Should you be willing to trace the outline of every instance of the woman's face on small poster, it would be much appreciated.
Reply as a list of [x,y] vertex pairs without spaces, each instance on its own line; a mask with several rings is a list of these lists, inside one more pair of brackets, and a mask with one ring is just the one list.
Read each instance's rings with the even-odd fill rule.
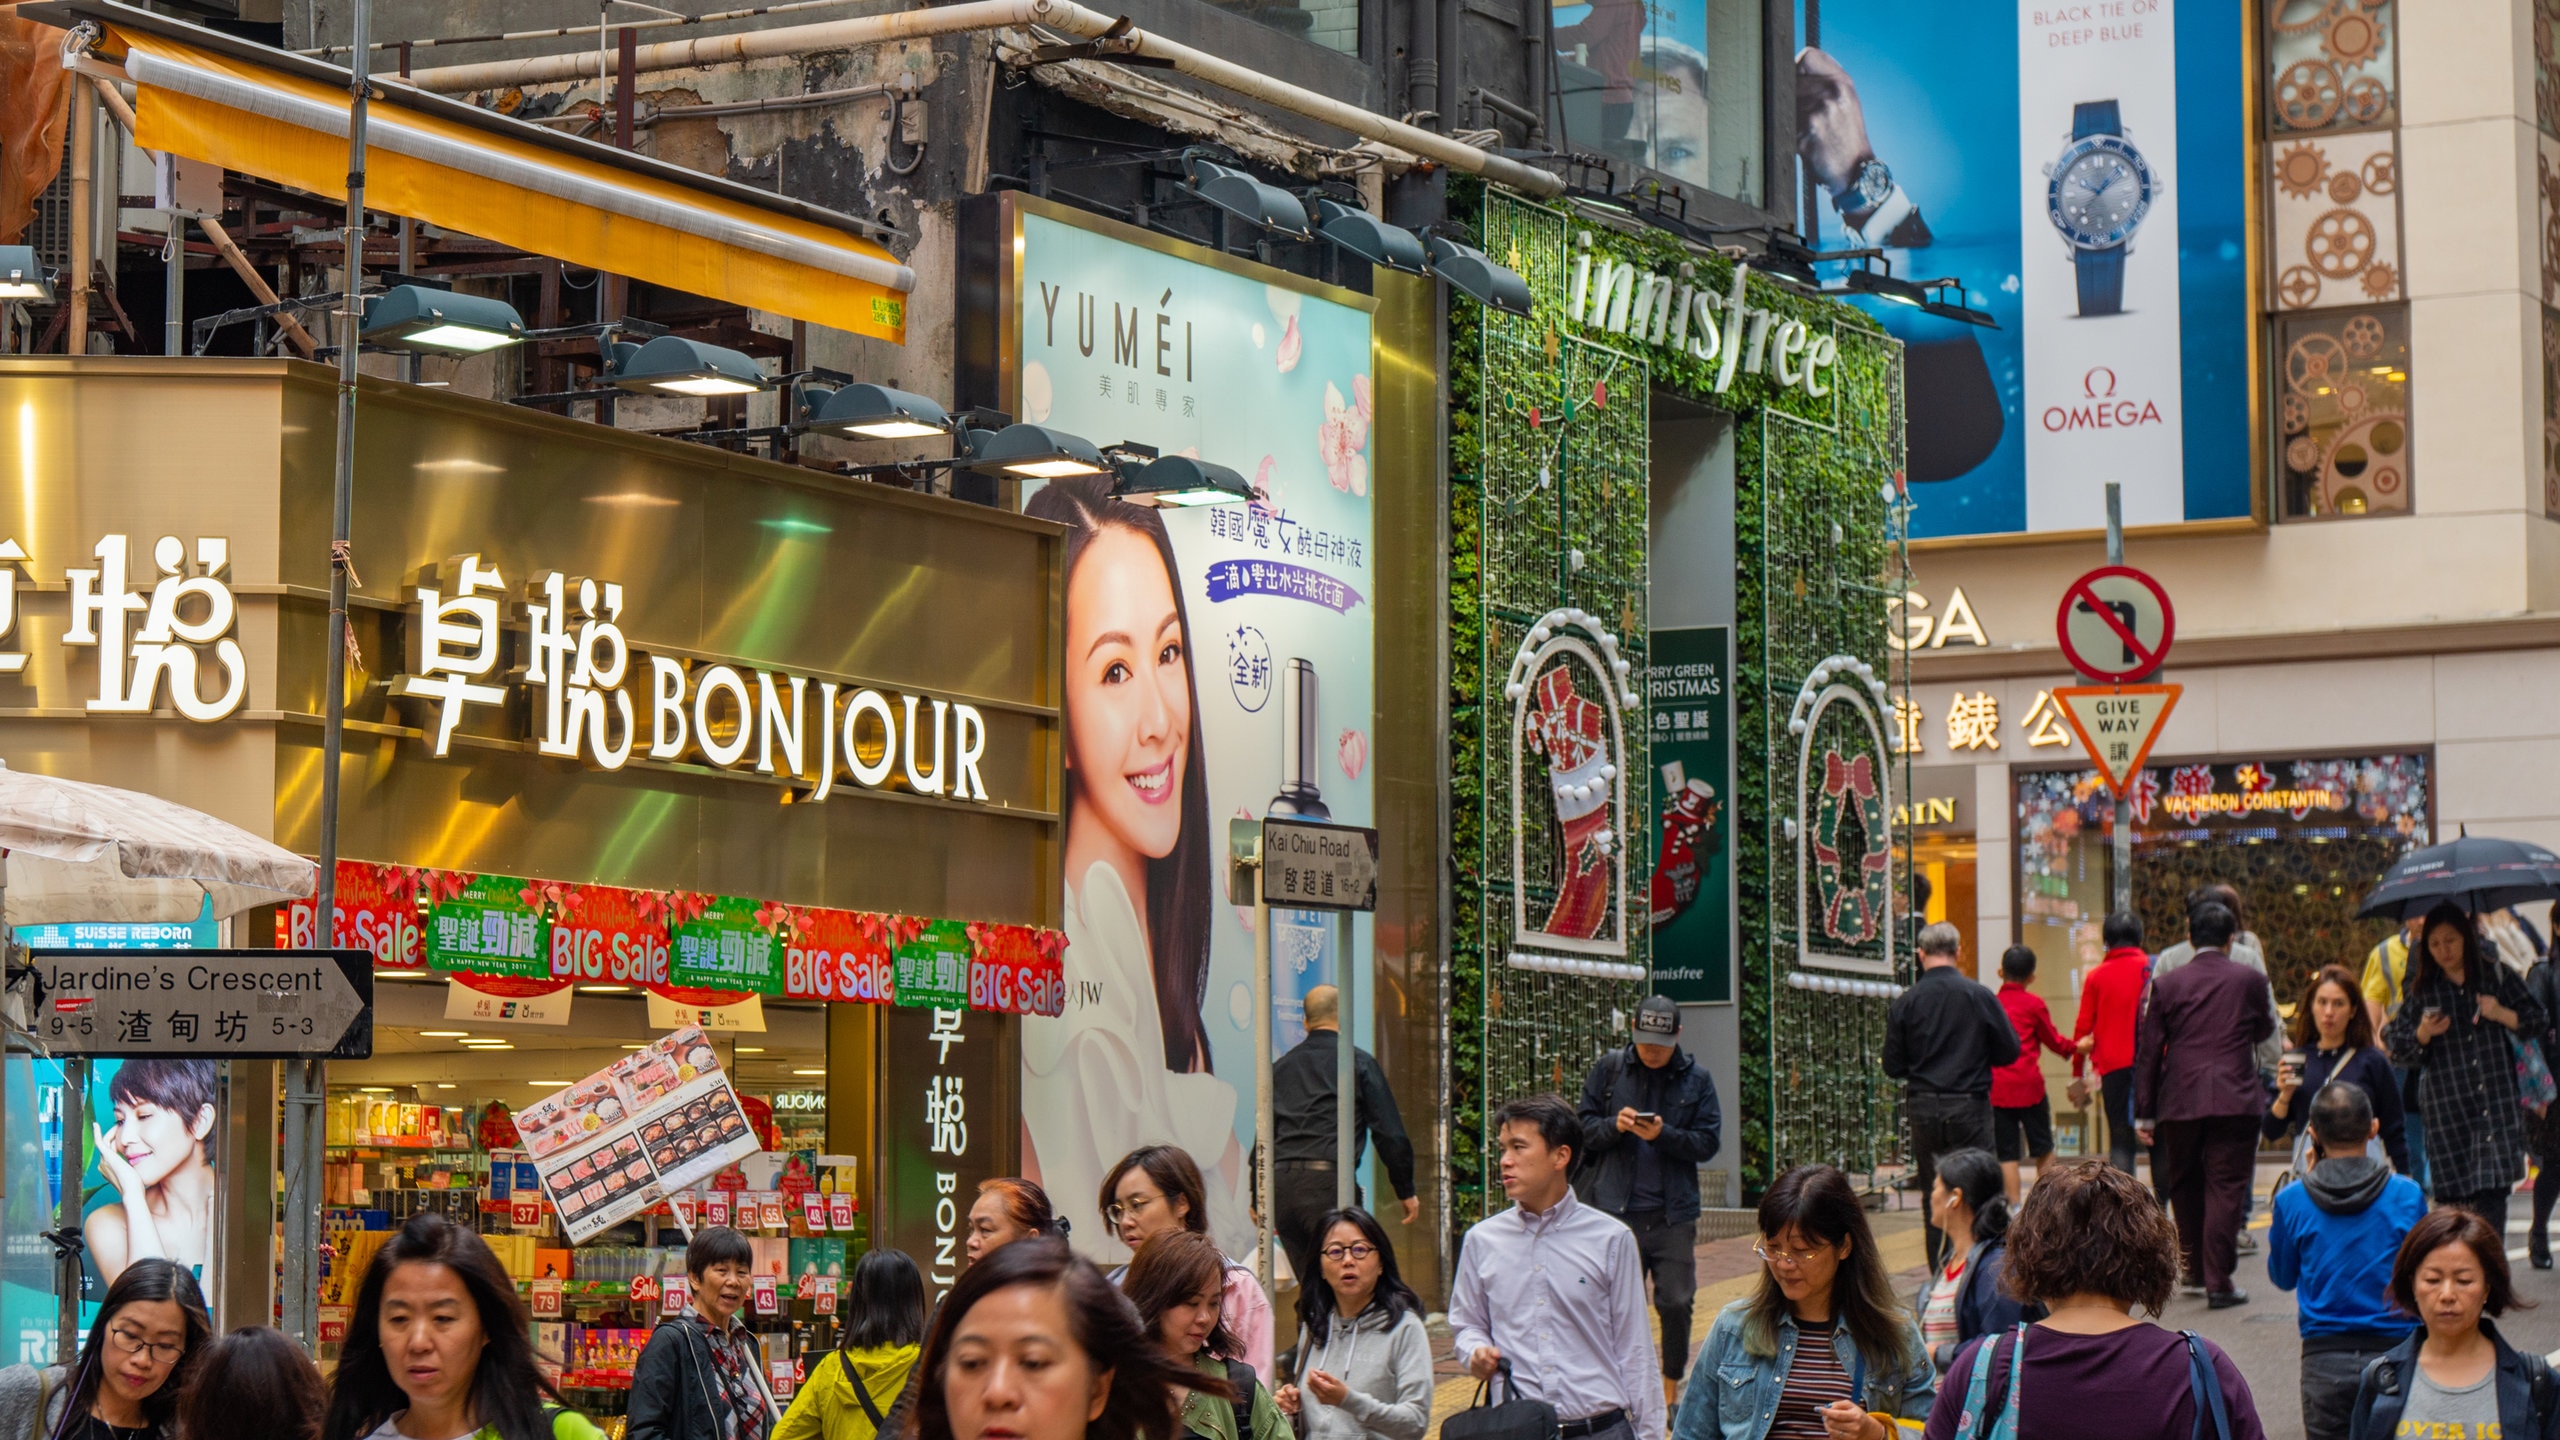
[[1169,855],[1180,837],[1182,794],[1191,724],[1188,664],[1171,576],[1156,546],[1147,536],[1111,525],[1090,540],[1070,582],[1066,603],[1068,768],[1079,793],[1075,821],[1097,823],[1125,848],[1151,860]]

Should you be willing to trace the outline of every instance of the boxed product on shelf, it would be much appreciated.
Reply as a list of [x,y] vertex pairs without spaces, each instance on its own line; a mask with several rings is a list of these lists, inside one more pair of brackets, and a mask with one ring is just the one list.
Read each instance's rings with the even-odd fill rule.
[[821,1277],[834,1278],[840,1285],[846,1272],[846,1255],[843,1241],[830,1238],[795,1238],[788,1241],[788,1272],[795,1295],[805,1296],[813,1292],[808,1286],[808,1281]]

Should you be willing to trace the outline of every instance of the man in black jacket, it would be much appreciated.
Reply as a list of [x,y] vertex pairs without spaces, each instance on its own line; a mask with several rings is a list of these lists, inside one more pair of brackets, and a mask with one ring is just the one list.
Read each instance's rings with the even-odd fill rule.
[[[1993,991],[1966,975],[1960,966],[1961,935],[1953,925],[1941,922],[1924,927],[1916,942],[1923,971],[1913,985],[1890,1003],[1882,1062],[1886,1076],[1905,1081],[1913,1166],[1924,1209],[1934,1178],[1936,1156],[1964,1148],[1993,1149],[1992,1070],[2019,1058],[2019,1039]],[[1943,1231],[1924,1219],[1927,1258],[1933,1269],[1945,1263]]]
[[1602,1056],[1587,1076],[1579,1108],[1585,1143],[1580,1186],[1585,1203],[1616,1217],[1634,1233],[1660,1320],[1666,1406],[1674,1404],[1686,1361],[1696,1283],[1695,1256],[1697,1222],[1701,1207],[1696,1170],[1720,1149],[1720,1109],[1710,1074],[1676,1044],[1681,1025],[1677,1005],[1657,994],[1643,1001],[1632,1023],[1632,1044]]
[[[1336,1205],[1338,1095],[1339,991],[1332,985],[1311,988],[1303,1000],[1306,1038],[1273,1064],[1276,1230],[1302,1286],[1318,1273],[1319,1226]],[[1414,1225],[1419,1216],[1413,1148],[1381,1066],[1369,1052],[1354,1048],[1354,1173],[1363,1145],[1373,1141],[1390,1185],[1399,1198],[1403,1222]]]

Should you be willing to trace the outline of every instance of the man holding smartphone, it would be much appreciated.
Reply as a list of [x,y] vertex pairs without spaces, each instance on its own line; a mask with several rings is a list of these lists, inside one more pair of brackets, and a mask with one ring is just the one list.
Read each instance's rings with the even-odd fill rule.
[[1633,1232],[1660,1322],[1665,1407],[1674,1403],[1685,1368],[1696,1283],[1696,1229],[1701,1203],[1696,1170],[1720,1149],[1720,1108],[1710,1075],[1676,1043],[1682,1023],[1676,1003],[1656,994],[1643,1001],[1631,1024],[1631,1045],[1600,1057],[1586,1079],[1579,1108],[1585,1155],[1582,1191],[1588,1204],[1619,1219]]

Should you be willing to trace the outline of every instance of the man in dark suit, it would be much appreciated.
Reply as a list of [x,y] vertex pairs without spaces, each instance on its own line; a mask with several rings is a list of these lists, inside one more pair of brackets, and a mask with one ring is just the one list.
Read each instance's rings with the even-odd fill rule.
[[[1963,1148],[1993,1149],[1992,1071],[2016,1060],[2021,1052],[2018,1037],[1993,991],[1961,970],[1961,934],[1951,923],[1939,922],[1924,927],[1915,941],[1922,970],[1915,983],[1889,1004],[1881,1067],[1887,1076],[1904,1082],[1916,1187],[1924,1200],[1931,1193],[1936,1157]],[[1925,1252],[1932,1267],[1945,1263],[1943,1231],[1924,1217]]]
[[2153,1147],[2153,1178],[2174,1211],[2185,1270],[2200,1279],[2215,1310],[2245,1303],[2248,1296],[2235,1286],[2236,1236],[2249,1192],[2264,1101],[2253,1049],[2273,1031],[2273,1013],[2266,976],[2230,958],[2227,952],[2238,922],[2228,907],[2206,902],[2189,914],[2189,933],[2197,952],[2187,964],[2153,981],[2150,1001],[2142,1011],[2136,1038],[2134,1112],[2138,1137]]

